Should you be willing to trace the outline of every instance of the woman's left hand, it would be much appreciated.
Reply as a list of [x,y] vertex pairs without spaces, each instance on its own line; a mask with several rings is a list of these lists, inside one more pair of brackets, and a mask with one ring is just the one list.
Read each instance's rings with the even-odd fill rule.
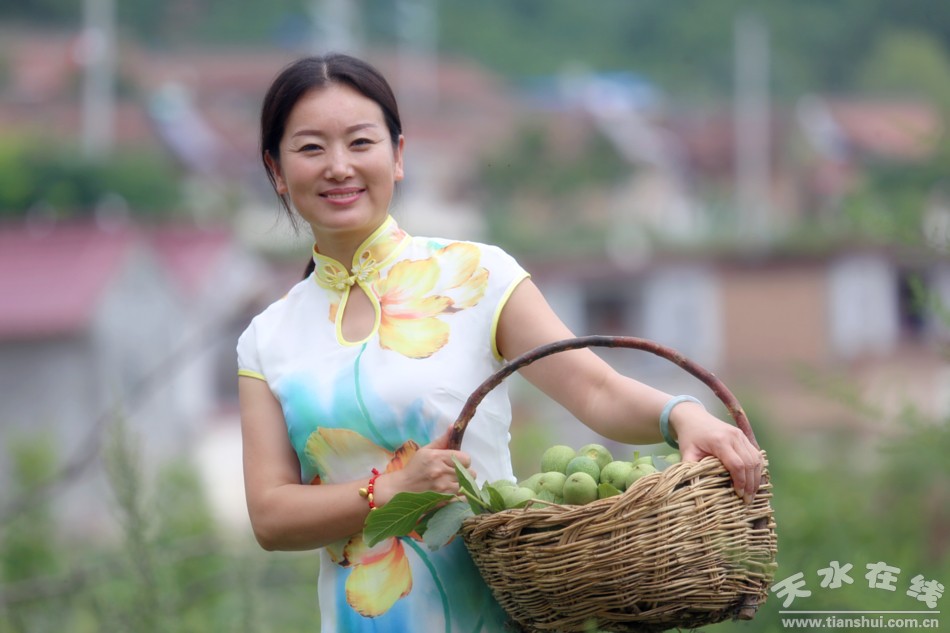
[[740,429],[717,418],[705,410],[701,405],[693,403],[683,403],[676,406],[671,413],[670,423],[676,434],[683,461],[697,461],[709,455],[717,457],[731,475],[737,495],[747,503],[751,502],[760,484],[764,465],[761,453],[749,440]]

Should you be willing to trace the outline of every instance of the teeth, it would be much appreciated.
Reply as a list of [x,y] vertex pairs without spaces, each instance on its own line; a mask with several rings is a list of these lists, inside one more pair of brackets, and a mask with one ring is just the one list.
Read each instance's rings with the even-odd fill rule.
[[332,199],[343,199],[352,197],[358,194],[360,191],[352,191],[354,192],[342,193],[331,193],[325,194],[325,197]]

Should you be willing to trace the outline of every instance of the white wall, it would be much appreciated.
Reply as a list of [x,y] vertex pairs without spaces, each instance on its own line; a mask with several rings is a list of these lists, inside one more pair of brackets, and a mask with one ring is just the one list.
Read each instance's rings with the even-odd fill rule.
[[678,265],[673,267],[657,269],[644,280],[643,299],[643,336],[673,348],[707,368],[715,367],[721,361],[722,347],[722,315],[716,278],[709,268],[702,265]]
[[899,303],[897,287],[897,274],[892,264],[883,256],[871,254],[854,254],[840,257],[830,263],[828,277],[830,337],[835,355],[847,359],[869,354],[880,355],[891,352],[896,346],[899,336]]
[[937,262],[928,273],[928,289],[932,293],[929,298],[931,302],[926,316],[928,331],[938,338],[945,341],[950,339],[950,262]]

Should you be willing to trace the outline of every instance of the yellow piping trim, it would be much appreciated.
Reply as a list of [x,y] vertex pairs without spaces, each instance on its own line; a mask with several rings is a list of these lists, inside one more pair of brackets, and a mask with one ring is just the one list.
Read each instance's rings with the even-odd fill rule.
[[490,336],[492,349],[493,354],[496,360],[501,361],[505,360],[499,351],[497,345],[497,330],[502,311],[510,297],[519,284],[531,275],[525,272],[512,281],[501,298],[497,306],[493,317]]
[[258,379],[267,382],[266,378],[262,374],[248,370],[240,369],[238,371],[238,376],[241,376]]
[[405,236],[399,244],[395,246],[392,252],[377,265],[377,270],[380,270],[384,268],[406,249],[412,241],[412,236],[405,234]]
[[363,251],[367,249],[370,244],[379,236],[390,229],[390,226],[396,222],[391,215],[387,215],[387,217],[381,225],[375,230],[360,244],[355,253],[351,265],[359,264],[359,257]]

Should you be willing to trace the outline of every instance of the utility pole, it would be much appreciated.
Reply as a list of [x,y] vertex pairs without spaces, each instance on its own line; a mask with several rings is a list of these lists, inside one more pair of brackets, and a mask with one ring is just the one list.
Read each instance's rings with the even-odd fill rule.
[[79,54],[83,68],[81,129],[83,154],[90,159],[101,159],[111,151],[114,143],[114,90],[116,67],[115,12],[114,0],[84,0],[83,9],[84,26],[80,42]]
[[736,20],[734,30],[735,97],[734,102],[735,172],[736,199],[740,233],[753,244],[761,244],[769,239],[772,228],[770,202],[770,179],[771,175],[770,152],[769,47],[767,26],[757,18],[742,14]]

